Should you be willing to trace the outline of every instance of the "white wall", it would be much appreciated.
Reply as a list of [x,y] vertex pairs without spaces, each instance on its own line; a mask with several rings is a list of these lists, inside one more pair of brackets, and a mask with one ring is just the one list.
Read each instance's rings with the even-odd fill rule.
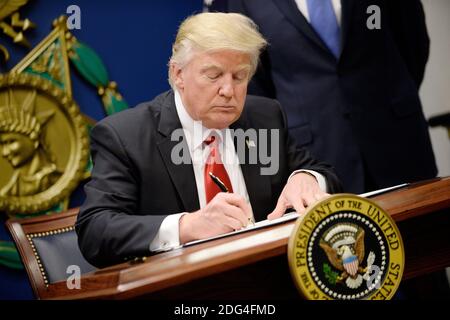
[[[423,83],[420,90],[420,94],[424,108],[424,112],[427,119],[431,116],[442,113],[450,112],[450,64],[449,60],[450,56],[450,0],[422,0],[425,12],[427,26],[430,39],[430,55]],[[445,129],[441,127],[430,129],[431,137],[439,171],[439,176],[450,176],[450,139]],[[446,268],[447,277],[450,285],[450,268]]]
[[[422,101],[425,115],[427,119],[434,115],[450,112],[450,8],[450,0],[422,0],[425,12],[427,26],[430,39],[430,54],[428,63],[426,68],[425,77],[420,90],[420,94]],[[450,139],[446,130],[442,127],[430,128],[431,137],[439,171],[439,176],[450,176]]]

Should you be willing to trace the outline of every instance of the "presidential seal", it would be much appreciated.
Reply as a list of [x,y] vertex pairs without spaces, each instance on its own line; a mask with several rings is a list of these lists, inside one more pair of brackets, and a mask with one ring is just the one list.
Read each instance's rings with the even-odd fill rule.
[[347,194],[338,194],[325,199],[308,209],[304,217],[298,219],[289,240],[288,247],[288,257],[291,274],[297,287],[302,295],[308,299],[336,299],[349,300],[372,299],[391,299],[395,293],[401,281],[404,268],[404,249],[400,233],[392,218],[385,211],[372,201],[355,195]]
[[18,74],[0,75],[0,169],[2,173],[0,177],[0,211],[5,211],[11,214],[29,214],[48,209],[53,205],[67,198],[83,177],[89,154],[88,139],[86,128],[78,107],[75,103],[57,84],[38,76],[25,74]]

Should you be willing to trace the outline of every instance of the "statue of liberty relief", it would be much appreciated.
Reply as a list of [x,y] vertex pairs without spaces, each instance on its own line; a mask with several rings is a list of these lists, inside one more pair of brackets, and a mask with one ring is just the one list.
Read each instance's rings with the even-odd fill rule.
[[54,184],[60,177],[62,173],[57,167],[50,154],[43,139],[42,129],[54,115],[54,111],[49,111],[35,114],[36,96],[36,90],[31,91],[26,97],[21,105],[16,102],[14,98],[11,90],[9,90],[6,106],[0,106],[0,144],[1,156],[8,160],[14,170],[9,182],[0,189],[0,196],[13,196],[17,197],[34,195],[46,190]]

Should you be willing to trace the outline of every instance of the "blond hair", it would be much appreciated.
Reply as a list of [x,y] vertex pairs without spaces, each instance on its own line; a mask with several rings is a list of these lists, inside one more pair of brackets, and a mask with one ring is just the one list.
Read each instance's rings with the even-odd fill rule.
[[260,34],[256,25],[251,19],[241,14],[235,13],[212,13],[208,12],[198,14],[191,16],[184,20],[180,26],[174,43],[172,47],[172,55],[169,61],[169,82],[173,88],[170,70],[170,65],[175,64],[182,68],[190,61],[194,52],[200,52],[222,50],[233,50],[245,53],[250,56],[250,78],[255,72],[258,64],[260,51],[267,45],[267,41]]

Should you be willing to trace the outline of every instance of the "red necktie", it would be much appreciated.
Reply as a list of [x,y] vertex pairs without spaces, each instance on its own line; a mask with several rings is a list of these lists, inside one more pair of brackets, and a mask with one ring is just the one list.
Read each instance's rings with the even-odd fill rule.
[[229,177],[223,164],[222,163],[217,142],[215,137],[212,136],[205,140],[205,143],[210,146],[210,153],[206,162],[204,172],[205,191],[206,197],[206,203],[208,203],[214,198],[217,193],[221,192],[220,188],[214,183],[209,174],[210,171],[214,175],[220,179],[230,192],[233,192],[232,186]]

